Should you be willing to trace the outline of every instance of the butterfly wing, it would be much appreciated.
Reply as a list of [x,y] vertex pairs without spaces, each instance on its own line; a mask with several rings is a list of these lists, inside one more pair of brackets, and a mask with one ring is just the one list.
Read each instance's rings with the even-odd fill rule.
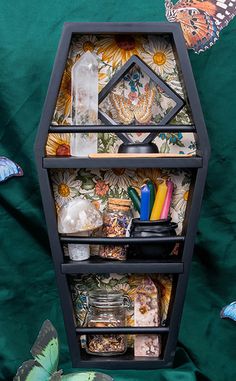
[[216,24],[219,30],[221,30],[228,25],[229,22],[235,17],[236,13],[236,0],[217,0],[216,5],[216,11],[214,16],[216,21]]
[[193,0],[179,0],[174,6],[170,0],[166,0],[165,4],[166,6],[166,17],[171,22],[179,22],[182,28],[183,32],[188,48],[192,48],[197,53],[205,50],[212,46],[216,42],[219,37],[219,31],[225,27],[236,14],[236,0],[220,0],[216,1],[212,0],[205,1]]
[[51,376],[50,381],[60,381],[62,380],[62,376],[60,375],[62,375],[62,371],[60,370],[56,372]]
[[131,124],[134,119],[134,113],[131,108],[132,108],[132,103],[126,98],[114,93],[111,93],[110,96],[110,100],[113,107],[114,107],[118,117],[119,121],[127,125]]
[[6,157],[1,156],[0,159],[0,182],[2,182],[13,176],[23,176],[23,171],[19,165],[15,163],[11,160]]
[[186,42],[188,48],[192,48],[196,53],[198,53],[207,49],[215,43],[219,37],[219,32],[216,25],[214,18],[204,13],[200,13],[197,11],[193,14],[188,14],[184,11],[180,11],[177,16],[176,21],[180,22]]
[[139,101],[135,108],[135,112],[134,110],[136,120],[141,124],[145,124],[149,122],[152,116],[152,108],[155,96],[155,92],[156,93],[154,89],[150,89],[147,91],[141,96]]
[[222,309],[220,314],[221,318],[228,318],[233,320],[236,321],[236,301],[233,302],[226,306]]
[[[211,16],[215,16],[217,8],[216,1],[214,0],[179,0],[174,6],[175,10],[177,10],[186,9],[187,11],[196,10],[202,11],[209,14]],[[228,1],[226,0],[220,0],[223,2]]]
[[28,360],[21,365],[17,371],[16,375],[13,380],[14,381],[48,381],[50,380],[50,376],[48,372],[35,360]]
[[108,375],[102,373],[94,372],[84,372],[82,373],[74,373],[66,375],[63,375],[61,378],[62,381],[113,381],[113,378]]
[[57,332],[50,321],[46,320],[43,324],[38,336],[31,350],[31,352],[36,361],[51,375],[57,371],[58,364],[59,358],[59,350],[58,337]]

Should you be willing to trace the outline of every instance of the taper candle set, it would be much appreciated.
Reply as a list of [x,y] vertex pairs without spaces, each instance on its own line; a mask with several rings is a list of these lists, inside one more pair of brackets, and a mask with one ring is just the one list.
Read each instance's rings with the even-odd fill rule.
[[140,197],[138,193],[133,187],[128,187],[128,194],[131,199],[133,203],[134,209],[140,213],[140,221],[153,221],[161,219],[167,219],[168,217],[171,203],[174,186],[173,182],[169,179],[167,180],[161,179],[156,186],[151,180],[146,181],[141,187],[140,193],[141,195]]

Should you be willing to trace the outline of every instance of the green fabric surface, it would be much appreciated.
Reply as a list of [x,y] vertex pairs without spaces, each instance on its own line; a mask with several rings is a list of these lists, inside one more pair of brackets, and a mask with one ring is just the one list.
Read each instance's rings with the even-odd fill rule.
[[[48,241],[38,184],[33,152],[33,146],[52,67],[63,23],[67,21],[101,21],[105,22],[122,21],[165,21],[164,10],[164,1],[156,0],[97,1],[93,0],[56,1],[2,0],[0,18],[0,47],[1,67],[0,76],[1,140],[0,155],[5,155],[19,163],[26,174],[21,178],[14,178],[0,185],[0,238],[0,380],[11,380],[19,364],[31,357],[29,351],[44,320],[49,318],[58,330],[61,344],[60,353],[60,366],[66,372],[70,371],[71,366]],[[152,371],[109,371],[116,381],[149,379],[153,381],[195,381],[234,381],[236,377],[236,323],[219,319],[220,308],[236,298],[235,282],[236,264],[236,242],[234,238],[236,227],[236,202],[235,151],[236,145],[235,132],[236,44],[235,40],[236,19],[221,33],[221,37],[214,47],[198,56],[190,51],[190,56],[212,147],[212,154],[190,278],[179,338],[179,344],[173,369]]]

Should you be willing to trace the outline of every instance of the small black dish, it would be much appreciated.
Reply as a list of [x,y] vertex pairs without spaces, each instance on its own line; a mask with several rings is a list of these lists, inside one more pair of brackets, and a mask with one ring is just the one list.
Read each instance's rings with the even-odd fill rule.
[[119,146],[118,153],[122,153],[133,154],[133,153],[144,154],[157,153],[159,152],[158,148],[155,143],[149,142],[151,143],[123,143]]
[[137,245],[132,245],[130,249],[129,255],[136,258],[149,259],[155,259],[158,257],[164,258],[170,255],[175,246],[175,242],[151,243],[145,242],[145,238],[162,238],[173,237],[177,235],[175,230],[179,224],[171,222],[170,218],[166,219],[150,221],[141,221],[137,218],[132,220],[132,223],[130,232],[130,236],[134,238],[143,238],[143,242]]

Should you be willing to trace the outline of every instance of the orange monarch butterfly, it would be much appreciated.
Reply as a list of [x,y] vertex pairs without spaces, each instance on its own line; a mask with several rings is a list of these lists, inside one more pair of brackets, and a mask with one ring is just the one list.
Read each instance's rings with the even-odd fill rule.
[[209,48],[218,40],[220,31],[233,19],[236,14],[236,0],[179,0],[175,5],[169,0],[165,0],[166,14],[167,20],[171,22],[179,22],[183,31],[184,36],[188,48],[192,49],[197,53],[202,52]]

